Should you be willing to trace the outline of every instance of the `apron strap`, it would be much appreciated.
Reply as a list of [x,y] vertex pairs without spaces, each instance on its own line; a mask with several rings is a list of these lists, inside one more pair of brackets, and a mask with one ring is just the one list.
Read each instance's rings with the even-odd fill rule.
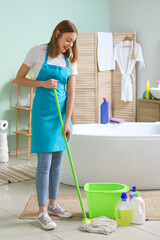
[[66,64],[69,69],[69,63],[67,58],[65,57]]
[[45,64],[47,64],[48,58],[48,54],[49,46],[47,46],[45,58]]

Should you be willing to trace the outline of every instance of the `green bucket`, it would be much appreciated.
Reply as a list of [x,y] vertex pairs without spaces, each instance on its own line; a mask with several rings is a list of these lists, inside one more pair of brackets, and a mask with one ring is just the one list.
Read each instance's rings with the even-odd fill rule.
[[115,217],[115,208],[117,203],[120,199],[122,191],[123,192],[128,192],[130,188],[126,185],[118,183],[87,183],[86,185],[85,183],[84,189],[86,193],[88,205],[89,214],[89,218],[95,218],[101,216],[105,216],[109,218],[114,219]]

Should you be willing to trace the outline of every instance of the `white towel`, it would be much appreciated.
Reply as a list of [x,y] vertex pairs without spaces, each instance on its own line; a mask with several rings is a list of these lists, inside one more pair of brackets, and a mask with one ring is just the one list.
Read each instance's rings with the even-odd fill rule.
[[154,127],[154,133],[156,134],[160,134],[160,122],[155,122]]
[[98,50],[97,48],[98,54],[98,63],[99,71],[103,71],[115,69],[115,62],[113,60],[113,37],[111,32],[98,32]]

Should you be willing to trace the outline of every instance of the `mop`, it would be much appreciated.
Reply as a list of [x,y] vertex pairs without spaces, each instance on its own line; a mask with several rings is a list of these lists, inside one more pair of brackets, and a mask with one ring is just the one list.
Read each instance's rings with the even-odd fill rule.
[[[104,216],[92,219],[88,219],[85,212],[79,187],[75,171],[71,155],[67,139],[66,135],[64,138],[69,160],[76,187],[79,199],[82,212],[83,216],[82,224],[83,224],[80,228],[81,230],[90,232],[94,233],[98,233],[107,234],[111,233],[115,231],[117,227],[117,224],[115,220],[111,219],[108,218]],[[64,130],[62,117],[57,96],[56,89],[53,89],[54,94],[57,108],[58,113],[61,126],[63,132]]]

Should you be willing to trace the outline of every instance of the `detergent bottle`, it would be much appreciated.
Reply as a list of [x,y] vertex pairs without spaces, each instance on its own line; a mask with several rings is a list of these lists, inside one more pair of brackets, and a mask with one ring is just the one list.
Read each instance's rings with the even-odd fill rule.
[[108,123],[109,119],[109,101],[105,98],[103,98],[103,103],[101,105],[101,123],[104,124]]
[[130,201],[133,197],[136,191],[136,186],[133,186],[132,189],[131,194],[130,192],[129,196]]
[[150,85],[149,81],[147,81],[146,88],[146,99],[150,99]]
[[131,200],[130,203],[131,201],[132,211],[133,211],[132,215],[132,219],[131,223],[136,224],[144,224],[145,220],[145,204],[144,200],[140,197],[140,193],[137,191],[134,196]]
[[115,218],[117,222],[118,225],[129,225],[131,224],[132,216],[132,210],[131,203],[128,199],[127,195],[124,191],[121,196],[121,198],[117,204],[115,210]]

